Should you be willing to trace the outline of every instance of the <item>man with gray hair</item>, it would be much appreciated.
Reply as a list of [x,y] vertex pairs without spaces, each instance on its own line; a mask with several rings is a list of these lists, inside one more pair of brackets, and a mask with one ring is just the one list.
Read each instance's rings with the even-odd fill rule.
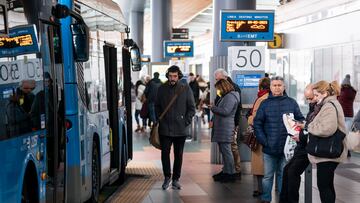
[[[218,81],[221,79],[225,79],[229,81],[233,86],[236,92],[238,92],[240,96],[240,101],[237,108],[234,120],[235,124],[235,130],[239,132],[240,132],[239,128],[240,122],[242,103],[241,102],[241,91],[238,85],[232,81],[227,72],[223,69],[218,69],[214,71],[215,80]],[[238,149],[237,139],[234,135],[234,140],[232,144],[231,145],[231,149],[233,154],[235,166],[236,173],[236,177],[241,180],[241,167],[239,150]],[[219,180],[219,177],[220,179],[222,174],[220,171],[220,173],[213,176],[213,177],[215,181]],[[218,95],[215,99],[215,104],[217,103],[220,98]]]
[[283,169],[286,163],[284,153],[285,142],[288,135],[286,127],[284,125],[282,118],[283,114],[288,114],[292,113],[294,115],[294,119],[298,121],[303,121],[304,118],[296,101],[292,98],[288,97],[285,91],[284,79],[279,76],[271,78],[269,98],[264,100],[259,107],[254,122],[254,128],[256,137],[259,143],[263,146],[264,176],[262,183],[263,188],[263,192],[261,199],[263,203],[270,203],[272,199],[271,195],[274,176],[275,172],[277,175],[278,191],[281,192],[281,188]]

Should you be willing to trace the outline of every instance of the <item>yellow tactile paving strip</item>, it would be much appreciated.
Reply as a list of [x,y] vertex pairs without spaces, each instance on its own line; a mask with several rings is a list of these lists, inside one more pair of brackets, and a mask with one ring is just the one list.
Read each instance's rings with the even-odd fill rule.
[[148,162],[139,162],[131,161],[127,167],[126,173],[129,177],[128,180],[105,202],[116,203],[141,203],[146,196],[149,192],[156,181],[162,180],[162,175],[161,171],[156,167],[154,163]]

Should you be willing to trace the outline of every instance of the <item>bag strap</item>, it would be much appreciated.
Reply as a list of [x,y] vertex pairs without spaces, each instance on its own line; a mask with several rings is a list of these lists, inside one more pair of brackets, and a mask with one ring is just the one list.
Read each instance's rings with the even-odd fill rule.
[[185,89],[185,85],[181,86],[180,88],[173,97],[169,103],[166,107],[164,111],[161,114],[158,121],[156,122],[159,122],[165,115],[175,101],[179,94]]
[[[338,111],[334,103],[330,101],[328,102],[331,103],[334,107],[336,111],[337,119],[337,125],[340,125],[338,123]],[[336,127],[338,128],[340,126]]]
[[334,107],[336,111],[337,117],[338,119],[338,111],[334,103],[330,101],[328,102],[331,103]]

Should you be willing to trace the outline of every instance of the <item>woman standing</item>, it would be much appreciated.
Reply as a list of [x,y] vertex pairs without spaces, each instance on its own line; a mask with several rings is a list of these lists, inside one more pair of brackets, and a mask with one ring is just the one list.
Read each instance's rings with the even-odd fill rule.
[[[251,173],[253,174],[254,178],[254,189],[253,196],[256,197],[262,194],[262,179],[264,175],[264,169],[263,158],[262,147],[260,144],[259,146],[256,150],[252,152],[251,157]],[[259,89],[257,94],[257,98],[254,103],[253,107],[250,112],[248,119],[248,125],[251,126],[253,125],[253,121],[256,115],[256,113],[259,107],[262,102],[263,101],[268,98],[269,93],[270,89],[270,79],[266,77],[260,79],[259,84]]]
[[238,104],[240,101],[240,97],[239,93],[235,91],[233,85],[228,81],[224,79],[220,79],[215,85],[216,90],[221,97],[215,105],[211,107],[210,104],[210,109],[214,114],[212,135],[211,142],[218,142],[220,152],[222,155],[224,164],[223,169],[221,172],[213,176],[215,181],[226,182],[231,182],[235,181],[235,168],[233,155],[231,149],[231,144],[234,138],[233,139],[234,134],[233,130],[235,126],[234,119]]
[[135,118],[137,125],[135,132],[144,132],[146,127],[146,118],[144,119],[142,119],[142,128],[140,125],[139,117],[144,100],[144,96],[143,96],[145,88],[145,77],[141,78],[143,79],[137,81],[135,85],[135,93],[136,97],[135,106]]
[[[344,114],[341,106],[337,99],[340,92],[340,88],[336,80],[331,83],[324,81],[318,81],[313,87],[313,93],[318,105],[322,105],[320,110],[313,120],[308,126],[308,132],[312,135],[322,137],[328,137],[333,135],[338,129],[345,133],[346,131]],[[334,172],[339,163],[343,162],[347,156],[347,148],[344,141],[343,139],[344,150],[339,158],[322,158],[308,155],[310,162],[317,165],[317,184],[320,194],[320,198],[322,203],[335,203],[336,195],[334,185]]]

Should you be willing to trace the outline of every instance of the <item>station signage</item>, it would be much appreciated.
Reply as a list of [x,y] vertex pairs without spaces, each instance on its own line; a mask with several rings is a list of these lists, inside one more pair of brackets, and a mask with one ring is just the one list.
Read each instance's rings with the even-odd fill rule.
[[221,17],[221,27],[220,40],[223,41],[274,41],[274,10],[222,10],[220,15]]
[[228,48],[228,65],[229,70],[250,71],[264,71],[265,69],[265,47],[261,46],[233,46]]
[[268,49],[275,49],[284,48],[284,34],[282,33],[274,33],[274,40],[272,41],[270,41],[266,44],[268,44]]
[[187,40],[185,41],[164,41],[164,57],[193,57],[194,55],[194,44],[192,40]]
[[172,31],[172,39],[189,39],[189,29],[187,28],[173,28]]
[[7,36],[1,36],[0,39],[0,58],[3,57],[13,57],[18,55],[35,53],[39,52],[39,48],[37,36],[36,32],[37,33],[35,25],[32,25],[28,26],[20,26],[12,28],[9,31],[9,35]]
[[257,88],[259,85],[259,81],[262,77],[262,74],[236,74],[235,79],[236,84],[239,85],[240,88]]

